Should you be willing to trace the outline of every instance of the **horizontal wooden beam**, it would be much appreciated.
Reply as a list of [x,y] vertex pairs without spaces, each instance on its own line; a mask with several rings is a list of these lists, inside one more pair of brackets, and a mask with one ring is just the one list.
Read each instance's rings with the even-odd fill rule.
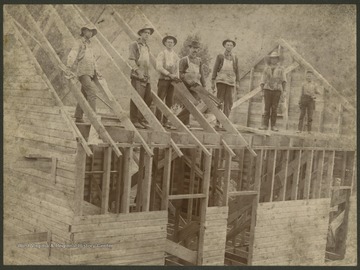
[[204,194],[180,194],[178,195],[169,195],[169,200],[188,199],[204,198],[207,196]]
[[3,237],[4,242],[13,242],[22,243],[26,244],[31,243],[46,242],[48,238],[48,232],[41,232],[39,233],[34,233],[18,235],[4,235]]
[[166,239],[166,243],[165,252],[171,254],[191,263],[196,264],[197,255],[197,251],[193,251],[187,248],[168,239]]
[[236,191],[234,192],[229,192],[229,196],[249,196],[256,195],[259,193],[256,191]]

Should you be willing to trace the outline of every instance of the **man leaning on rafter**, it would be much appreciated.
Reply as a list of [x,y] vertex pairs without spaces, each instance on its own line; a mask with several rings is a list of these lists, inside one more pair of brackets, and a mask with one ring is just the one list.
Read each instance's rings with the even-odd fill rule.
[[[80,38],[73,47],[68,56],[67,63],[67,74],[71,74],[72,68],[76,66],[76,74],[81,84],[81,90],[83,94],[88,101],[91,108],[96,112],[96,101],[98,89],[96,85],[96,81],[103,76],[99,72],[96,64],[96,60],[92,45],[91,38],[97,34],[97,30],[92,26],[88,24],[81,28]],[[79,104],[77,104],[75,112],[75,122],[83,122],[83,111]]]

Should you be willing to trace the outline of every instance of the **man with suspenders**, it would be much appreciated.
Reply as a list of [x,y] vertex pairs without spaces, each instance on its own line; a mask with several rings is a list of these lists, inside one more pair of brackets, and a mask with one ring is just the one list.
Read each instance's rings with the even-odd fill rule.
[[[98,70],[92,44],[90,39],[97,34],[97,30],[93,26],[89,25],[85,25],[85,26],[81,28],[80,39],[76,41],[75,45],[70,52],[68,56],[67,62],[67,66],[68,70],[66,72],[67,74],[71,74],[71,70],[75,63],[77,66],[77,71],[76,73],[81,84],[81,90],[86,99],[88,100],[89,104],[94,111],[96,111],[96,101],[98,89],[95,83],[98,78],[101,78],[101,75]],[[75,112],[75,122],[83,122],[83,111],[78,103]]]
[[[215,81],[216,83],[217,93],[217,97],[223,104],[223,111],[226,116],[229,117],[233,103],[233,95],[235,84],[238,90],[239,86],[239,77],[238,60],[236,56],[232,53],[232,49],[236,46],[236,42],[230,39],[225,39],[222,44],[225,48],[225,52],[223,54],[219,54],[216,59],[212,75],[212,89],[215,90]],[[220,129],[220,123],[217,121],[215,128]]]
[[[198,100],[201,100],[196,92],[196,88],[201,87],[205,88],[206,86],[204,74],[201,59],[197,55],[200,49],[200,45],[198,41],[192,41],[189,46],[190,50],[189,55],[182,58],[179,62],[179,72],[180,78],[193,96]],[[186,125],[190,127],[189,122],[190,124],[190,112],[185,108],[179,113],[177,117]]]
[[[129,63],[132,69],[131,72],[131,83],[132,85],[143,99],[148,106],[150,106],[152,101],[151,94],[150,78],[149,74],[150,64],[150,50],[147,42],[151,34],[153,34],[154,30],[150,25],[144,25],[138,32],[139,38],[135,41],[130,44],[129,49]],[[149,127],[146,121],[132,100],[130,103],[130,118],[136,128],[144,129]]]

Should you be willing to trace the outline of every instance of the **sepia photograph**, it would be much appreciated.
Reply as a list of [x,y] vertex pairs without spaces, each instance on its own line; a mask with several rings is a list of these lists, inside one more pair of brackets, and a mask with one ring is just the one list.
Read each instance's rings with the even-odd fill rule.
[[199,266],[357,266],[357,215],[356,78],[356,5],[347,4],[86,4],[5,4],[3,8],[3,265],[102,265]]

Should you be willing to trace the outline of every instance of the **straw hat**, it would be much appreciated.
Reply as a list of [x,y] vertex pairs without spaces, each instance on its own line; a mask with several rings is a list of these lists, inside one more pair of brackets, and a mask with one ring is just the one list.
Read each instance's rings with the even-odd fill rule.
[[162,41],[162,42],[164,46],[167,39],[172,39],[174,41],[174,45],[178,44],[177,43],[177,40],[174,36],[168,35],[164,37]]
[[84,29],[88,29],[88,30],[92,31],[93,35],[91,36],[95,36],[97,33],[97,29],[91,24],[87,24],[82,27],[81,28],[81,32],[80,36],[83,36],[83,31]]
[[140,36],[143,31],[146,30],[150,30],[150,35],[152,35],[154,31],[154,28],[149,25],[150,24],[145,24],[142,28],[137,31],[139,32],[137,32],[139,36]]
[[228,42],[232,42],[235,48],[236,44],[236,42],[230,39],[227,39],[223,41],[222,44],[224,48],[226,46],[224,45]]

